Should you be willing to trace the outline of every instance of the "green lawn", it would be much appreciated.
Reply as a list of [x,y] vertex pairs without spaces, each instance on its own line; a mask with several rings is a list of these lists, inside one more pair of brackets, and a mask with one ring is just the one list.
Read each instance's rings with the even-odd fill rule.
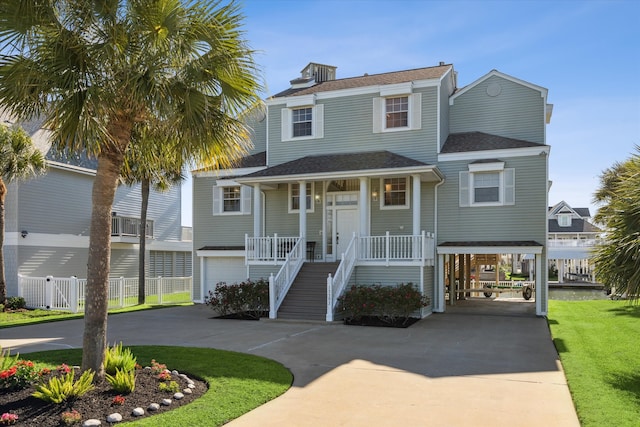
[[[277,362],[257,356],[220,350],[201,348],[158,346],[131,346],[130,348],[140,364],[149,365],[152,358],[168,367],[208,381],[209,389],[202,397],[187,405],[166,413],[125,424],[132,426],[172,427],[177,426],[220,426],[273,399],[289,389],[293,378],[289,370]],[[62,363],[80,365],[82,355],[82,349],[73,349],[31,353],[22,355],[22,358],[54,367]]]
[[637,427],[640,423],[640,305],[631,305],[626,301],[599,300],[595,301],[568,301],[550,300],[548,320],[554,343],[560,355],[574,403],[582,426],[587,427],[614,426],[618,427],[629,426]]
[[[31,324],[73,319],[85,317],[82,312],[74,314],[70,312],[37,309],[18,312],[0,312],[0,329],[9,327],[20,326]],[[192,303],[154,305],[148,302],[146,305],[135,305],[119,309],[113,309],[109,310],[109,315],[127,312],[151,309],[165,308],[178,305],[192,305]]]

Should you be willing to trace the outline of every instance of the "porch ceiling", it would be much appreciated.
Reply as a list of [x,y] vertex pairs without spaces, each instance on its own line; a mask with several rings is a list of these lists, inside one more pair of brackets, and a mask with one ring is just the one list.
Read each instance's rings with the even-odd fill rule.
[[320,180],[340,178],[339,179],[365,177],[396,176],[415,174],[420,174],[423,182],[438,182],[443,180],[444,176],[435,165],[431,165],[387,151],[376,151],[374,152],[367,152],[308,156],[255,172],[236,179],[236,181],[244,184],[259,183],[292,182],[302,180]]
[[496,254],[519,253],[542,254],[543,245],[535,241],[464,241],[462,242],[445,242],[437,246],[437,254]]

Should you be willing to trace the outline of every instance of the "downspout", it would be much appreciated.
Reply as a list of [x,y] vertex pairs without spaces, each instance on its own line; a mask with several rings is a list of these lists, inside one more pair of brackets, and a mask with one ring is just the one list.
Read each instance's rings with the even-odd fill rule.
[[[434,279],[433,277],[434,285],[434,300],[436,296],[438,300],[437,305],[439,312],[444,312],[444,283],[439,283],[438,281],[440,268],[444,268],[444,266],[440,266],[438,252],[437,254],[438,238],[438,187],[445,183],[445,178],[434,186],[434,258]],[[434,309],[436,306],[436,302],[434,301]]]

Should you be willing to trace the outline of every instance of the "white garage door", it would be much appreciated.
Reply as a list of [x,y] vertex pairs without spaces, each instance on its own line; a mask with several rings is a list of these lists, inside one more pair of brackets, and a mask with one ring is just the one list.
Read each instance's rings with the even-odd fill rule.
[[247,279],[247,271],[243,257],[217,257],[213,258],[207,258],[206,264],[204,297],[208,295],[209,290],[214,290],[217,283],[222,282],[229,284],[239,283]]

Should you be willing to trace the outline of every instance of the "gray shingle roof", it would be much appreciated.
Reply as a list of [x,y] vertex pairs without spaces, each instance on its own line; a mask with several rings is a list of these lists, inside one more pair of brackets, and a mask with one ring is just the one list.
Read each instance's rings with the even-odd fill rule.
[[462,133],[455,133],[449,135],[440,153],[452,153],[474,151],[478,151],[515,148],[536,147],[536,146],[543,147],[546,145],[517,139],[510,138],[479,132],[466,132]]
[[453,65],[445,65],[408,70],[385,73],[360,76],[333,80],[320,83],[308,88],[293,89],[289,88],[273,96],[274,98],[297,95],[304,95],[316,93],[370,86],[394,84],[414,81],[419,80],[438,79],[444,75]]
[[549,233],[583,233],[581,232],[590,233],[599,233],[603,231],[600,228],[594,225],[587,221],[581,219],[577,219],[573,218],[570,226],[561,227],[556,219],[548,219],[548,229]]
[[377,151],[373,152],[365,152],[341,154],[335,154],[308,156],[281,164],[259,171],[244,176],[246,177],[270,177],[292,175],[322,173],[363,170],[405,168],[409,167],[430,166],[422,162],[387,151]]

